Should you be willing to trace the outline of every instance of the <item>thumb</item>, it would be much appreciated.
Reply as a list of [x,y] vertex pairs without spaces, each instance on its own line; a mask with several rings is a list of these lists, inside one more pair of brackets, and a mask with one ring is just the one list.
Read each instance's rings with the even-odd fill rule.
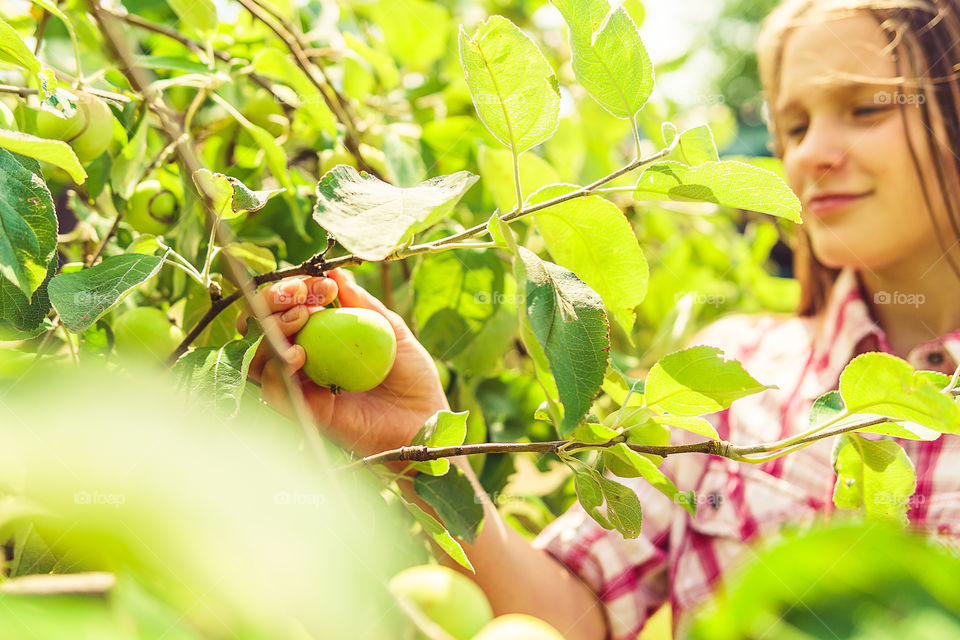
[[389,314],[389,309],[379,300],[357,284],[350,274],[338,268],[330,271],[326,275],[336,281],[338,288],[338,298],[343,306],[366,308],[376,311],[384,315]]

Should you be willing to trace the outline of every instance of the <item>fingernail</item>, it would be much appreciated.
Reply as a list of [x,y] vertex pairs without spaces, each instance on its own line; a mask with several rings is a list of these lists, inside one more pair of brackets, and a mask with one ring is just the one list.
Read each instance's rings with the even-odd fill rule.
[[298,305],[291,308],[286,311],[281,315],[281,319],[285,322],[291,322],[297,320],[300,316],[302,308],[300,305]]
[[299,345],[294,345],[287,351],[286,356],[287,364],[292,365],[300,360],[305,354],[303,347]]
[[317,279],[311,284],[312,299],[311,303],[315,305],[322,305],[325,301],[325,297],[323,291],[323,279]]

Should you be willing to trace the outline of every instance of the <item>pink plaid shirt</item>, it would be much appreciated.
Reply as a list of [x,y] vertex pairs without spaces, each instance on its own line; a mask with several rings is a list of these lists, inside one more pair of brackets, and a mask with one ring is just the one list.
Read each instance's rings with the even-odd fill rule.
[[[675,481],[681,491],[695,489],[698,501],[696,518],[640,480],[617,479],[636,490],[643,508],[642,534],[636,539],[624,539],[619,532],[602,529],[577,504],[550,525],[535,539],[535,546],[542,547],[590,585],[604,605],[612,640],[633,640],[648,619],[668,598],[673,610],[675,633],[682,635],[692,609],[706,601],[722,572],[755,555],[749,544],[776,533],[786,523],[805,525],[831,511],[835,476],[830,461],[832,438],[762,465],[739,463],[720,457],[691,454],[668,457],[660,468]],[[722,438],[741,445],[774,441],[808,429],[808,412],[818,395],[837,388],[840,372],[853,357],[866,351],[890,351],[885,337],[870,315],[855,272],[849,268],[840,273],[823,313],[815,319],[792,316],[742,315],[727,317],[707,327],[692,343],[721,347],[727,356],[737,359],[759,382],[779,387],[736,401],[730,409],[709,416]],[[960,543],[960,436],[945,435],[933,441],[898,440],[917,467],[917,491],[911,499],[909,514],[912,524],[937,533],[948,543]],[[952,374],[960,357],[960,330],[916,347],[907,358],[913,367]],[[674,444],[703,439],[681,431],[674,434]]]

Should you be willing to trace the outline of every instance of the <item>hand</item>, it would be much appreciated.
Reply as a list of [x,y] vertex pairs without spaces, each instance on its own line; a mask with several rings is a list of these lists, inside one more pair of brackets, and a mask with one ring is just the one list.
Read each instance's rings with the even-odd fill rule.
[[[272,284],[257,292],[272,314],[264,322],[273,322],[285,336],[292,337],[303,327],[309,316],[338,296],[342,306],[367,308],[382,314],[390,323],[397,337],[397,356],[393,367],[381,385],[369,391],[357,393],[343,392],[336,395],[312,382],[300,371],[305,361],[304,349],[293,344],[284,355],[286,364],[270,359],[268,345],[261,343],[251,363],[249,376],[261,382],[262,397],[283,412],[291,413],[282,376],[294,376],[303,393],[308,409],[322,431],[335,442],[359,456],[364,456],[408,445],[421,426],[437,411],[449,409],[433,359],[413,335],[401,317],[388,309],[378,300],[358,285],[348,273],[338,269],[328,272],[329,277],[311,277]],[[238,329],[245,334],[249,309],[238,319]]]

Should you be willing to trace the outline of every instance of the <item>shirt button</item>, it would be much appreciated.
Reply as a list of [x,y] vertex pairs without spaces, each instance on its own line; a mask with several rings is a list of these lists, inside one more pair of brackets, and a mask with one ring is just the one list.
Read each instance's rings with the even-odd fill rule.
[[927,355],[927,360],[930,365],[937,366],[941,365],[944,361],[944,355],[939,352],[932,352]]

